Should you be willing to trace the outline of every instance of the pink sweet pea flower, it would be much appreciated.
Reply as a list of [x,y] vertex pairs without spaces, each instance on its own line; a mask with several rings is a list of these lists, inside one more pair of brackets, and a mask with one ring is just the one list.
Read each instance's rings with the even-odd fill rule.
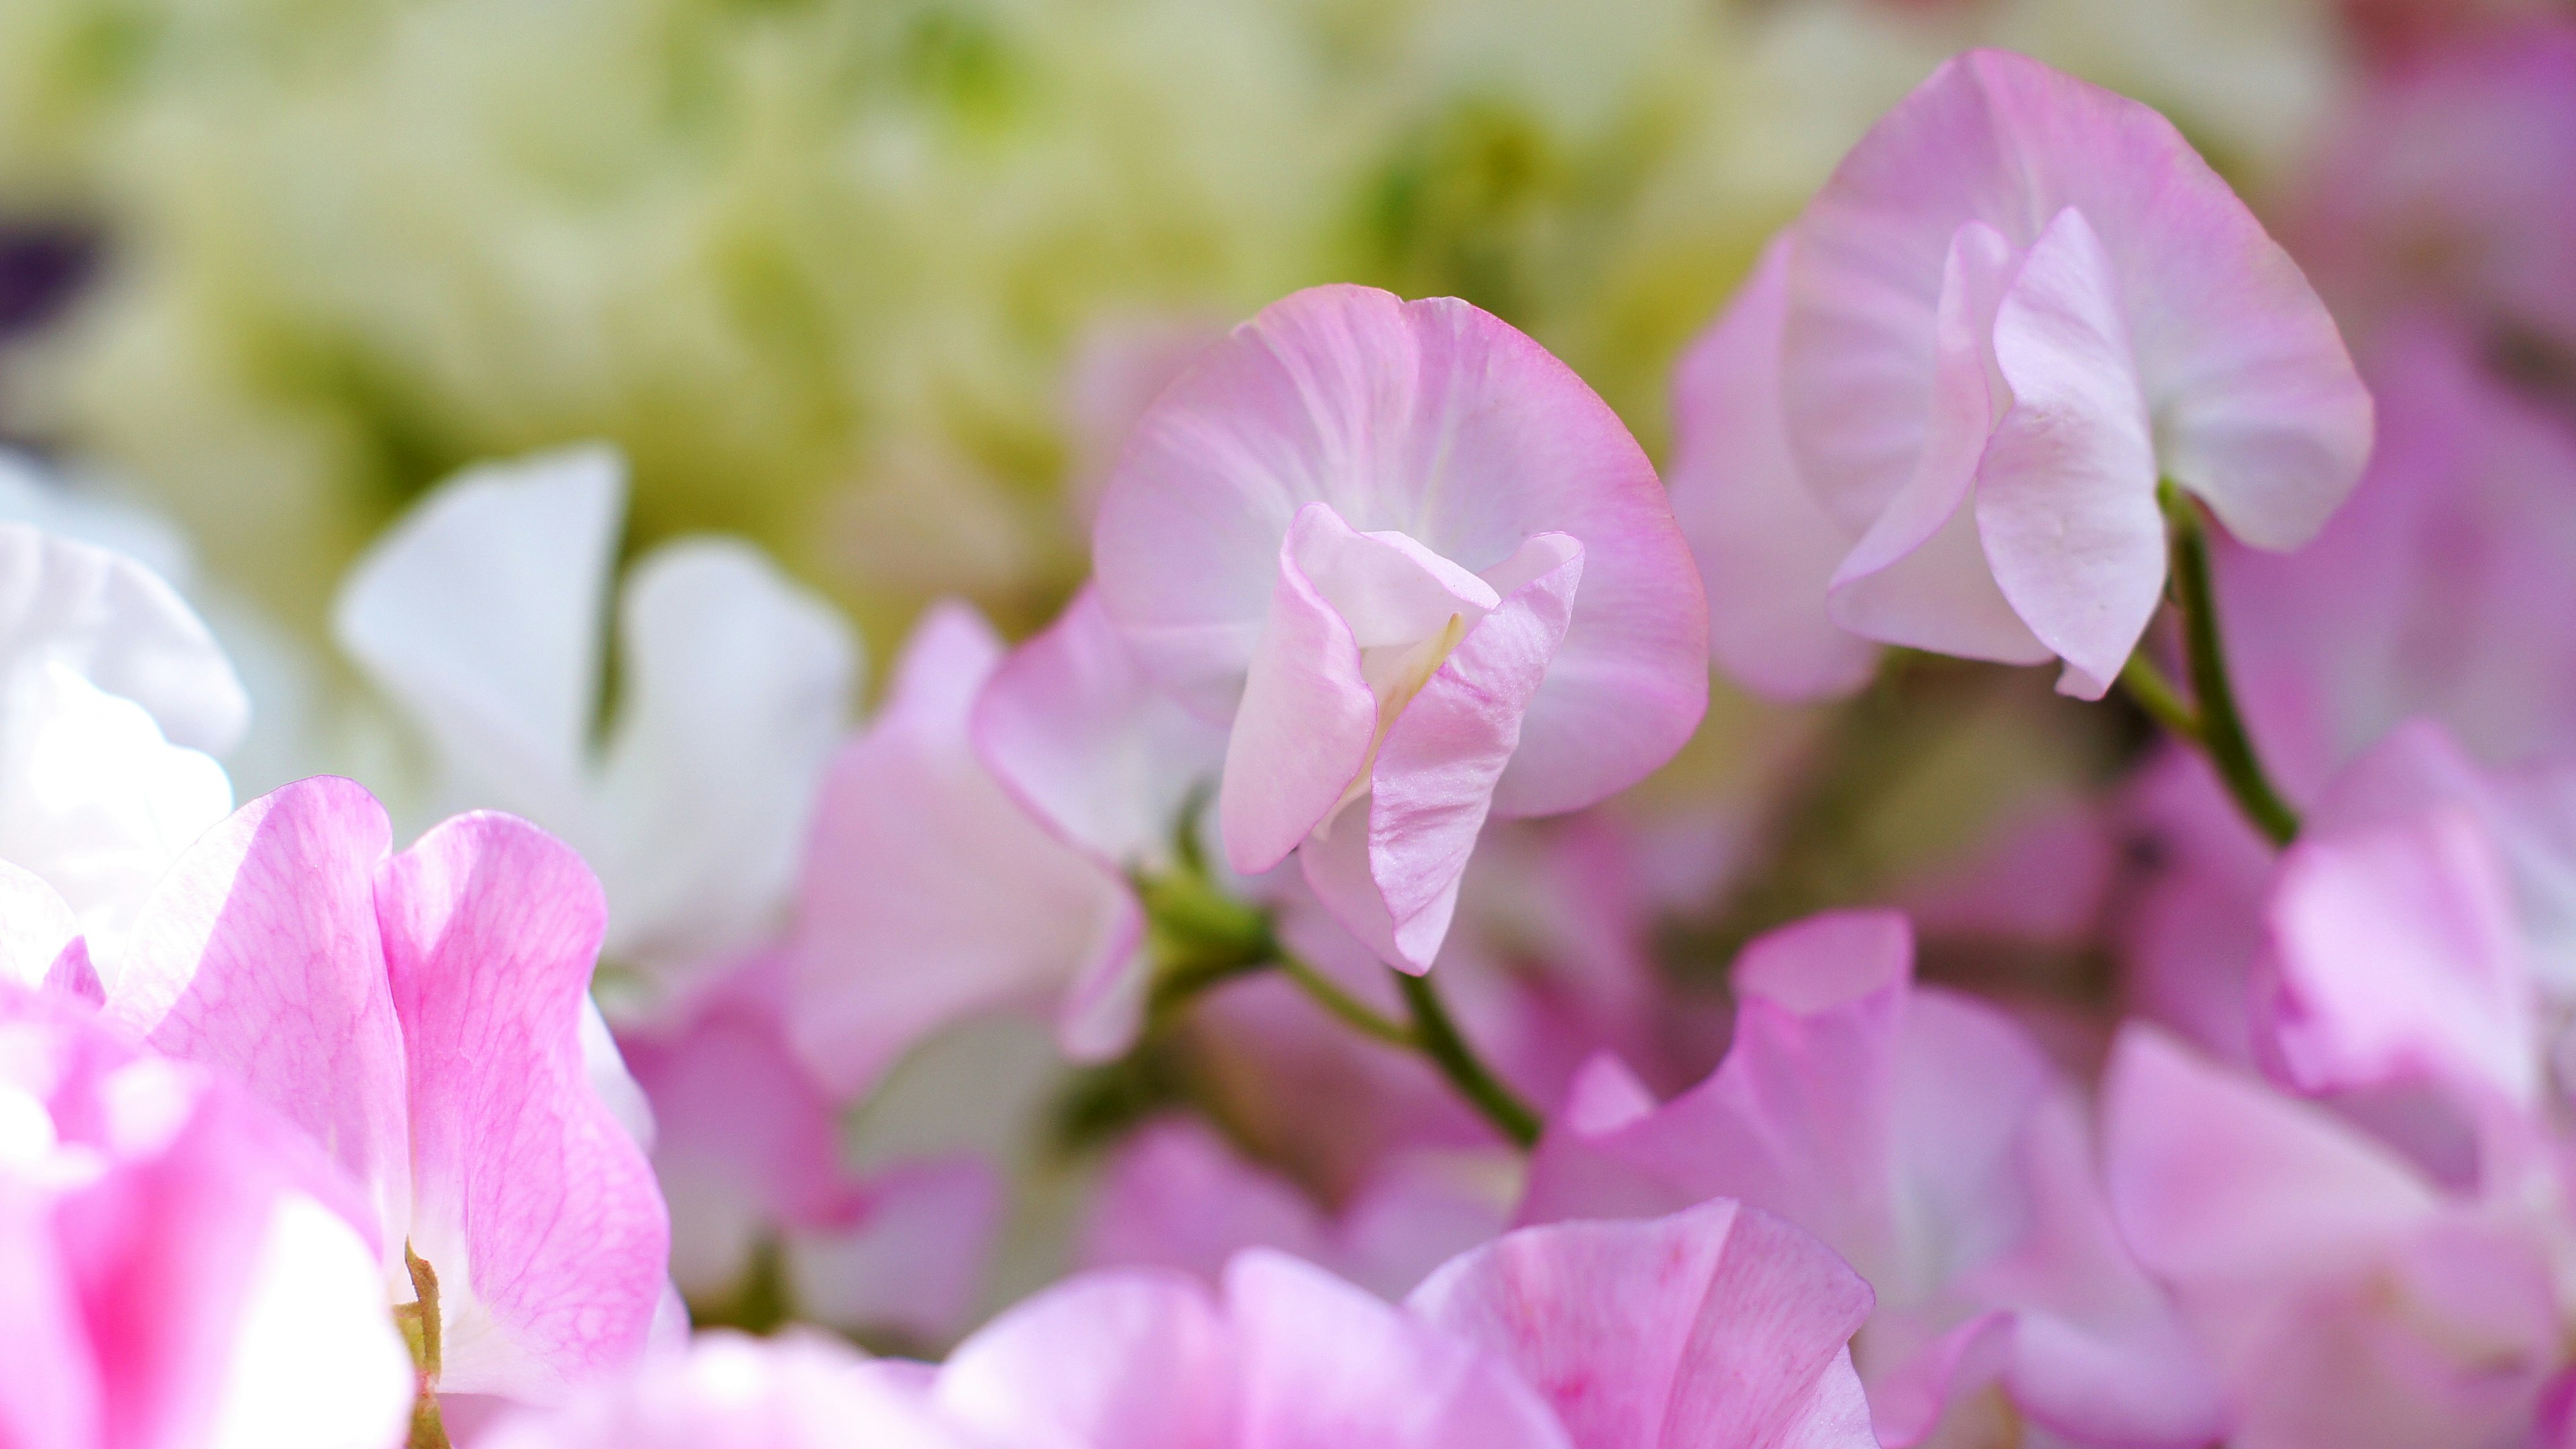
[[2200,1445],[2218,1430],[2213,1384],[2169,1307],[2122,1249],[2092,1180],[2081,1108],[2032,1042],[1994,1008],[1911,982],[1911,937],[1900,915],[1857,913],[1819,917],[1754,942],[1734,970],[1740,1002],[1735,1046],[1707,1082],[1660,1106],[1610,1058],[1580,1082],[1535,1157],[1523,1220],[1660,1211],[1713,1193],[1737,1196],[1817,1234],[1855,1265],[1878,1293],[1878,1308],[1854,1346],[1881,1441],[1910,1446],[1987,1410],[1975,1396],[1996,1378],[2018,1412],[2075,1443]]
[[1101,602],[1147,674],[1230,732],[1218,796],[1218,826],[1230,865],[1250,876],[1297,855],[1307,882],[1345,924],[1393,965],[1427,970],[1450,924],[1460,876],[1485,820],[1576,810],[1638,780],[1678,750],[1706,707],[1706,607],[1695,572],[1651,467],[1611,411],[1563,365],[1497,319],[1451,298],[1407,303],[1373,289],[1331,285],[1276,302],[1192,365],[1145,413],[1105,494],[1094,539]]
[[1862,138],[1796,224],[1788,268],[1780,385],[1797,473],[1853,543],[1831,577],[1830,615],[1847,630],[1886,642],[2020,664],[2063,659],[2062,691],[2099,698],[2130,656],[2161,598],[2168,554],[2156,483],[2166,477],[2207,503],[2236,538],[2263,549],[2293,549],[2315,533],[2351,488],[2370,449],[2371,407],[2330,318],[2287,255],[2167,121],[2150,109],[2007,52],[1973,51],[1947,62]]
[[582,1012],[605,912],[596,879],[568,848],[521,820],[491,813],[457,816],[394,855],[384,809],[355,783],[323,776],[289,785],[240,809],[184,853],[147,903],[110,967],[104,1018],[156,1049],[231,1077],[307,1132],[361,1185],[381,1247],[384,1278],[398,1300],[413,1297],[407,1251],[437,1273],[442,1331],[441,1391],[542,1400],[640,1350],[663,1292],[668,1240],[664,1210],[642,1153],[589,1082],[581,1037]]
[[629,1033],[620,1041],[626,1060],[649,1100],[657,1127],[652,1159],[672,1218],[674,1284],[697,1303],[722,1302],[742,1288],[765,1241],[774,1248],[789,1299],[799,1317],[851,1329],[895,1330],[914,1343],[945,1342],[962,1328],[980,1285],[1002,1205],[1001,1183],[974,1158],[910,1161],[863,1177],[845,1167],[837,1103],[793,1053],[784,1019],[783,959],[768,954],[746,963],[683,1020]]
[[385,1302],[375,1247],[343,1214],[366,1217],[353,1189],[293,1128],[200,1070],[134,1050],[74,1003],[0,984],[0,1364],[0,1442],[23,1449],[387,1449],[403,1442],[415,1385],[412,1364]]
[[[889,700],[861,736],[845,745],[827,772],[803,869],[796,920],[790,935],[790,1036],[810,1071],[841,1100],[864,1091],[921,1038],[970,1014],[1011,1006],[1053,1008],[1060,1046],[1076,1059],[1104,1059],[1124,1049],[1141,1025],[1146,981],[1142,912],[1125,880],[1101,855],[1072,845],[1007,791],[975,749],[970,727],[979,695],[1003,661],[1003,644],[968,606],[947,602],[924,616],[897,660]],[[1135,810],[1112,776],[1104,809]],[[1081,739],[1076,719],[1066,719],[1067,739]]]

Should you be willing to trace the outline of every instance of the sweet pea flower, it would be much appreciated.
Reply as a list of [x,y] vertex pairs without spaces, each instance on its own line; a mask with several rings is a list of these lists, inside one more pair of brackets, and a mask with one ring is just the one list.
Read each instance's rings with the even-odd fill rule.
[[[1021,663],[1049,684],[1042,697],[1065,707],[1059,716],[1040,711],[1026,721],[1043,757],[1076,765],[1061,773],[1033,763],[1026,778],[1060,785],[1015,798],[974,747],[976,703],[1005,661],[1002,642],[969,606],[945,602],[925,615],[897,659],[888,699],[863,733],[831,760],[816,807],[789,942],[789,1036],[814,1077],[844,1101],[871,1086],[905,1049],[938,1029],[977,1013],[1018,1005],[1052,1009],[1062,1050],[1078,1060],[1105,1059],[1122,1051],[1140,1029],[1147,977],[1141,908],[1126,881],[1102,853],[1074,845],[1021,801],[1046,798],[1068,814],[1137,826],[1150,815],[1132,777],[1087,747],[1089,741],[1127,737],[1115,723],[1095,733],[1103,704],[1116,716],[1128,690],[1090,691],[1093,664],[1116,669],[1118,656],[1080,648],[1084,640],[1117,643],[1069,615],[1070,631],[1041,636]],[[1015,736],[1019,718],[1006,712],[986,724],[993,736]],[[1110,749],[1137,766],[1151,766],[1151,756]]]
[[353,1187],[292,1127],[205,1072],[133,1048],[71,1000],[0,984],[0,1363],[0,1441],[30,1449],[389,1449],[404,1442],[414,1390],[413,1366],[386,1304],[374,1244],[343,1215],[359,1207]]
[[[2134,649],[2162,597],[2168,548],[2157,483],[2166,478],[2209,506],[2235,538],[2262,549],[2293,549],[2312,537],[2352,487],[2371,446],[2371,405],[2331,320],[2289,257],[2167,121],[2150,109],[2008,52],[1975,50],[1950,60],[1868,131],[1795,223],[1787,267],[1779,388],[1795,475],[1851,542],[1830,578],[1829,616],[1848,631],[1889,643],[2020,664],[2063,660],[2059,689],[2088,699],[2103,695]],[[1745,486],[1784,486],[1767,472]]]
[[2247,1446],[2559,1443],[2567,1429],[2570,1330],[2576,1318],[2563,1267],[2576,1253],[2576,1199],[2569,1195],[2565,1101],[2550,1085],[2542,1012],[2505,863],[2475,813],[2450,802],[2388,820],[2314,823],[2284,858],[2269,903],[2256,1049],[2283,1087],[2321,1101],[2301,1102],[2137,1027],[2120,1042],[2105,1087],[2108,1186],[2125,1235],[2150,1269],[2170,1284],[2219,1361],[2236,1428],[2230,1442]]
[[1817,1234],[1872,1283],[1879,1305],[1853,1346],[1880,1441],[1898,1447],[1964,1431],[1997,1408],[1978,1396],[1998,1381],[2013,1411],[2069,1442],[2106,1445],[2202,1445],[2219,1431],[2214,1382],[2170,1306],[2123,1249],[2094,1182],[2080,1105],[2031,1040],[1993,1007],[1911,982],[1911,937],[1903,918],[1886,912],[1818,916],[1755,941],[1736,963],[1737,1041],[1708,1081],[1661,1105],[1608,1057],[1586,1074],[1540,1144],[1522,1220],[1647,1213],[1713,1194],[1736,1196]]
[[559,1409],[518,1411],[496,1423],[475,1441],[478,1449],[845,1449],[1004,1449],[974,1441],[941,1422],[900,1379],[846,1345],[806,1331],[760,1340],[727,1330],[701,1334],[682,1352],[655,1355],[618,1375],[586,1387]]
[[664,1295],[665,1212],[642,1152],[589,1080],[583,1040],[583,1003],[605,916],[597,881],[568,848],[525,822],[495,813],[455,817],[396,855],[384,809],[354,782],[320,776],[285,787],[236,811],[179,856],[100,973],[108,981],[102,1019],[156,1050],[234,1081],[305,1132],[355,1181],[380,1251],[383,1292],[410,1302],[421,1284],[413,1259],[434,1273],[441,1354],[433,1377],[441,1392],[542,1400],[640,1350]]
[[1369,288],[1329,285],[1277,301],[1191,365],[1140,420],[1103,498],[1093,542],[1101,603],[1148,676],[1230,732],[1217,796],[1218,832],[1233,870],[1255,876],[1296,855],[1306,881],[1351,931],[1403,970],[1426,971],[1450,925],[1460,876],[1486,819],[1569,812],[1635,782],[1671,756],[1696,726],[1706,704],[1706,608],[1697,577],[1654,472],[1614,414],[1562,364],[1497,319],[1453,298],[1408,302]]
[[215,758],[238,742],[249,724],[249,701],[222,651],[201,620],[160,577],[123,555],[15,523],[0,523],[0,858],[42,878],[69,903],[85,932],[105,941],[124,931],[159,877],[185,847],[232,809],[231,784]]
[[847,1328],[898,1332],[911,1342],[945,1342],[962,1329],[975,1299],[1000,1216],[1003,1191],[993,1172],[972,1157],[907,1161],[862,1176],[845,1167],[837,1102],[798,1058],[788,1038],[784,958],[769,951],[746,963],[680,1021],[629,1032],[620,1045],[656,1119],[653,1163],[671,1214],[673,1282],[698,1304],[724,1304],[745,1290],[765,1251],[775,1251],[780,1287],[800,1318]]
[[622,705],[599,751],[605,613],[625,488],[622,460],[595,445],[472,469],[445,483],[389,529],[347,575],[333,609],[333,635],[371,681],[415,725],[435,756],[434,813],[481,807],[507,809],[553,829],[597,865],[611,905],[605,958],[620,969],[604,994],[628,1016],[645,1016],[687,993],[732,953],[758,944],[783,914],[821,769],[842,731],[857,669],[857,646],[838,614],[741,541],[709,537],[678,540],[649,552],[629,570],[617,602]]

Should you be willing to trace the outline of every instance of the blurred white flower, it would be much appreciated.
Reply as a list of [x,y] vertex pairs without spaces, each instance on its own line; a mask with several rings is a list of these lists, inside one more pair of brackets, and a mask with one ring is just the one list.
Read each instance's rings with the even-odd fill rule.
[[444,484],[381,537],[345,579],[332,616],[335,638],[427,744],[435,775],[423,817],[483,806],[536,820],[580,850],[605,884],[611,912],[603,958],[626,971],[602,994],[635,1013],[655,1009],[770,929],[787,896],[823,763],[843,728],[859,667],[858,644],[838,614],[740,541],[691,537],[655,548],[629,570],[619,596],[615,722],[603,731],[608,592],[624,501],[623,463],[613,451],[594,445],[473,469]]

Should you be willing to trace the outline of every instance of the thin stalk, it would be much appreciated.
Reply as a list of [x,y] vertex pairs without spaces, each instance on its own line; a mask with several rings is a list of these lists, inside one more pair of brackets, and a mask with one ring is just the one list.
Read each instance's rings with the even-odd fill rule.
[[1409,1050],[1417,1049],[1419,1045],[1412,1028],[1381,1013],[1349,993],[1325,975],[1293,955],[1283,953],[1277,958],[1281,970],[1331,1015],[1360,1032],[1387,1045]]
[[2193,708],[2159,666],[2154,663],[2143,645],[2126,663],[2119,677],[2119,683],[2125,693],[2153,720],[2171,734],[2198,747],[2203,744],[2201,723]]
[[2172,536],[2172,565],[2176,599],[2182,615],[2187,670],[2196,706],[2194,736],[2245,814],[2276,845],[2287,845],[2299,832],[2299,818],[2274,787],[2261,766],[2231,690],[2217,618],[2206,534],[2197,506],[2169,481],[2159,491]]
[[1436,1065],[1458,1091],[1510,1140],[1525,1150],[1536,1145],[1542,1124],[1537,1114],[1486,1068],[1473,1052],[1450,1019],[1427,975],[1394,973],[1412,1017],[1412,1036],[1415,1046]]

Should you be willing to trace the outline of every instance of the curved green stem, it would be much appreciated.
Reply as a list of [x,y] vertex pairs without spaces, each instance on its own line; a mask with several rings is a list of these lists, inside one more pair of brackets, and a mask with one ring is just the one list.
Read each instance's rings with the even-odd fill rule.
[[2174,594],[2182,619],[2185,658],[2194,704],[2187,712],[2168,682],[2140,655],[2123,671],[2122,684],[2152,716],[2201,748],[2244,813],[2276,845],[2287,845],[2299,832],[2299,819],[2265,774],[2232,692],[2217,618],[2206,531],[2196,504],[2168,481],[2158,494],[2170,527]]
[[1485,1067],[1459,1033],[1439,999],[1428,977],[1399,972],[1395,974],[1412,1017],[1414,1043],[1443,1073],[1455,1088],[1510,1140],[1525,1150],[1536,1144],[1542,1124],[1538,1115]]
[[1413,1050],[1418,1044],[1412,1029],[1374,1009],[1299,958],[1284,952],[1276,958],[1281,969],[1328,1013],[1367,1036],[1391,1046]]

